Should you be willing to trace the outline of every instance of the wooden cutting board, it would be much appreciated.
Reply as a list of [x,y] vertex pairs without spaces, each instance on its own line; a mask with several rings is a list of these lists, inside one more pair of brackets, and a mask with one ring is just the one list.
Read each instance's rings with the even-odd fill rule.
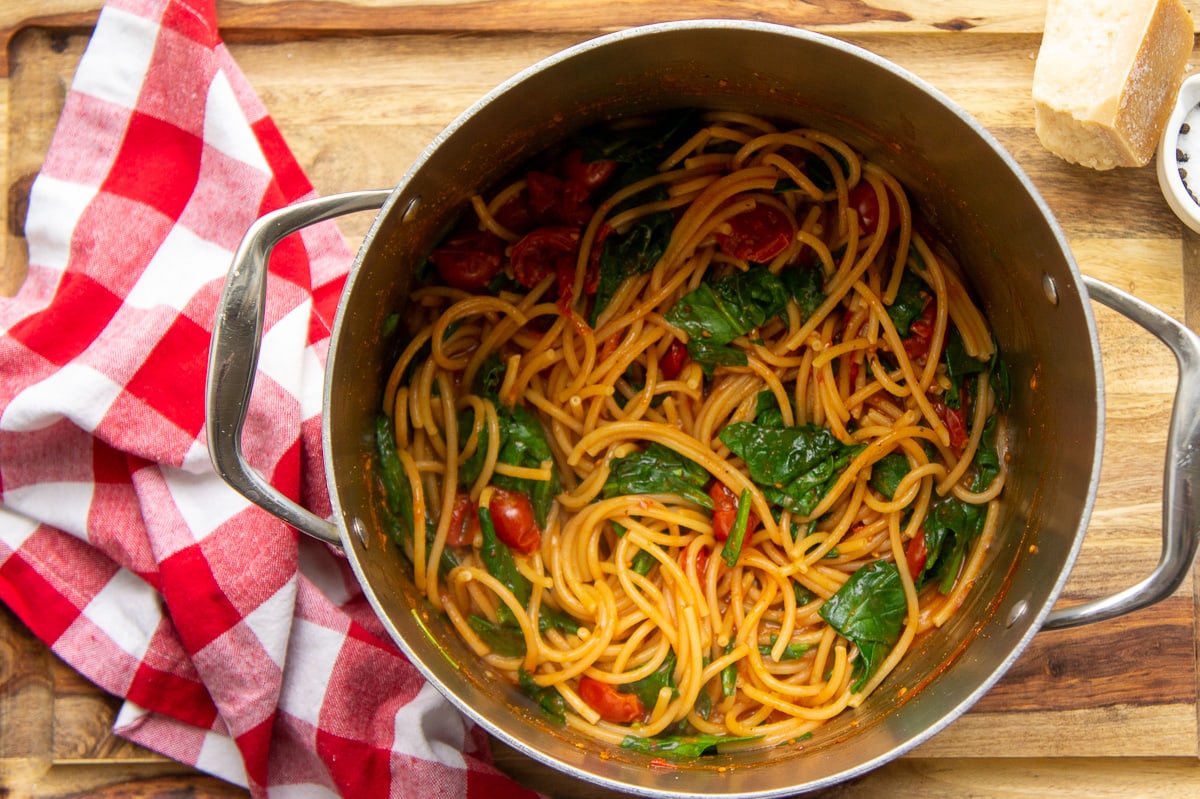
[[[750,18],[812,28],[871,49],[918,74],[957,101],[1000,140],[1032,178],[1061,222],[1082,270],[1127,290],[1196,328],[1200,321],[1200,238],[1184,231],[1159,194],[1153,167],[1100,173],[1066,164],[1043,150],[1034,135],[1030,86],[1044,12],[1044,3],[1030,0],[857,0],[574,3],[563,0],[446,1],[352,0],[336,3],[255,0],[217,3],[225,40],[320,192],[390,187],[442,126],[493,86],[542,57],[603,32],[648,22],[699,17]],[[1194,578],[1156,607],[1089,628],[1039,634],[1008,675],[965,716],[912,754],[829,795],[843,796],[1200,796],[1197,595]],[[157,796],[185,787],[202,796],[237,796],[242,792],[122,741],[108,732],[118,701],[104,695],[55,658],[5,609],[0,608],[0,797],[76,795]],[[1134,324],[1096,306],[1107,389],[1105,456],[1098,502],[1064,600],[1096,598],[1135,582],[1149,572],[1158,558],[1162,465],[1176,373],[1170,354]],[[24,274],[26,254],[22,226],[29,185],[43,159],[69,83],[98,12],[100,0],[5,0],[0,10],[0,131],[0,176],[8,196],[0,211],[0,292],[14,294]],[[530,785],[561,796],[600,797],[610,793],[572,782],[504,747],[496,746],[498,764]],[[353,217],[341,227],[354,246],[370,220]],[[1200,2],[1187,3],[1200,21]]]

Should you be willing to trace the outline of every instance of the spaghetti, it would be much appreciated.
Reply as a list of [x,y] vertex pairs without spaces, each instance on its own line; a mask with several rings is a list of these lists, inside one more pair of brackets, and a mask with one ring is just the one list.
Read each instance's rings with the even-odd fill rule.
[[985,319],[968,294],[960,266],[911,206],[899,181],[834,136],[736,113],[692,112],[592,129],[526,168],[490,196],[474,196],[468,217],[430,254],[429,272],[406,309],[407,337],[385,388],[378,444],[389,528],[411,563],[416,584],[489,668],[517,684],[552,717],[601,741],[684,758],[722,744],[753,748],[799,739],[876,689],[919,636],[947,621],[976,579],[994,528],[1006,470],[1000,447],[1006,376]]

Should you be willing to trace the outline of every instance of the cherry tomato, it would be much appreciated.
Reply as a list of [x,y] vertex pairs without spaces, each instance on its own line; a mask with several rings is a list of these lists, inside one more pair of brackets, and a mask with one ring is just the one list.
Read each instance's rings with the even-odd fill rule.
[[678,377],[690,359],[686,346],[681,340],[675,338],[659,360],[659,371],[666,380],[673,380]]
[[[959,451],[965,446],[968,437],[965,408],[953,409],[944,404],[940,398],[931,403],[934,410],[948,431],[950,446]],[[960,396],[965,396],[965,392],[960,392]]]
[[581,149],[573,149],[565,158],[563,168],[567,181],[582,186],[589,194],[609,179],[617,168],[617,161],[584,161]]
[[448,285],[466,291],[476,291],[485,288],[501,269],[501,257],[504,245],[500,238],[487,231],[469,231],[451,238],[442,246],[434,250],[429,257],[436,267],[441,278]]
[[523,493],[496,488],[493,493],[488,505],[498,538],[514,550],[523,554],[532,553],[540,547],[540,532],[536,524],[532,504]]
[[470,546],[474,540],[476,533],[479,529],[479,518],[474,505],[471,501],[469,495],[464,492],[458,492],[452,512],[446,543],[449,546],[457,547]]
[[573,275],[579,240],[579,230],[575,228],[551,226],[536,229],[527,234],[512,247],[511,261],[515,279],[527,288],[531,288],[550,274],[561,274],[568,268]]
[[590,191],[583,184],[566,181],[551,174],[533,171],[526,175],[528,206],[534,221],[541,224],[559,224],[571,226],[582,226],[590,220],[593,210],[587,203],[587,198]]
[[584,675],[580,677],[578,692],[581,699],[598,712],[604,720],[615,723],[629,723],[642,719],[646,712],[639,698],[635,695],[621,692],[612,685]]
[[906,551],[906,560],[910,575],[915,582],[926,563],[928,554],[924,531],[922,527],[909,542]]
[[782,211],[771,205],[759,204],[750,210],[737,215],[728,220],[731,230],[728,234],[718,233],[716,239],[721,250],[732,257],[755,263],[766,263],[785,249],[790,243],[794,235],[792,223]]
[[[713,532],[715,540],[722,541],[728,539],[736,520],[738,505],[738,496],[722,482],[715,481],[710,485],[708,493],[714,504],[713,511]],[[748,519],[747,530],[753,530],[757,525],[758,519],[756,513],[751,509]]]
[[937,308],[936,303],[932,298],[927,298],[921,316],[910,324],[909,335],[903,341],[905,352],[911,360],[919,360],[928,357],[934,329]]
[[[876,230],[881,216],[879,200],[874,188],[869,182],[864,179],[859,181],[849,192],[848,205],[858,213],[860,233],[864,235],[872,235]],[[889,219],[887,233],[891,233],[899,227],[900,220],[897,210],[893,205],[889,204]]]

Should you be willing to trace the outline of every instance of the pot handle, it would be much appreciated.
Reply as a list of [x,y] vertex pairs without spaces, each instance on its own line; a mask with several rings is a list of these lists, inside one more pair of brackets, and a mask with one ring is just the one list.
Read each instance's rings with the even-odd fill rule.
[[218,475],[246,498],[304,533],[341,548],[337,526],[307,510],[278,491],[247,463],[242,451],[242,433],[255,376],[263,327],[268,259],[275,245],[287,236],[313,224],[352,212],[380,208],[391,194],[387,189],[339,194],[300,202],[264,215],[250,226],[235,255],[219,302],[209,352],[206,393],[206,417],[210,457]]
[[1158,563],[1151,574],[1136,585],[1104,598],[1053,610],[1048,615],[1042,629],[1061,629],[1109,619],[1156,603],[1175,591],[1188,573],[1200,542],[1200,460],[1196,452],[1200,437],[1200,336],[1170,316],[1137,298],[1103,282],[1085,276],[1084,281],[1091,298],[1122,314],[1153,334],[1173,352],[1178,364],[1179,376],[1170,423],[1163,482],[1163,515],[1162,548]]

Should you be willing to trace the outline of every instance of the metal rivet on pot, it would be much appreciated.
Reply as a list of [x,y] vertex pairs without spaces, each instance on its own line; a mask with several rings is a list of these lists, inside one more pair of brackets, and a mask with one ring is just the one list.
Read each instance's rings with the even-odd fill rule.
[[410,221],[411,217],[415,214],[421,203],[421,198],[419,195],[412,198],[408,203],[401,215],[401,222],[406,223]]
[[364,548],[368,548],[368,538],[365,526],[360,519],[356,518],[351,520],[350,526],[359,541]]
[[1006,627],[1010,628],[1020,620],[1026,613],[1028,609],[1028,600],[1022,599],[1016,602],[1010,610],[1006,622]]
[[1043,274],[1043,288],[1045,295],[1052,305],[1058,305],[1058,295],[1056,283],[1053,277],[1048,274]]

